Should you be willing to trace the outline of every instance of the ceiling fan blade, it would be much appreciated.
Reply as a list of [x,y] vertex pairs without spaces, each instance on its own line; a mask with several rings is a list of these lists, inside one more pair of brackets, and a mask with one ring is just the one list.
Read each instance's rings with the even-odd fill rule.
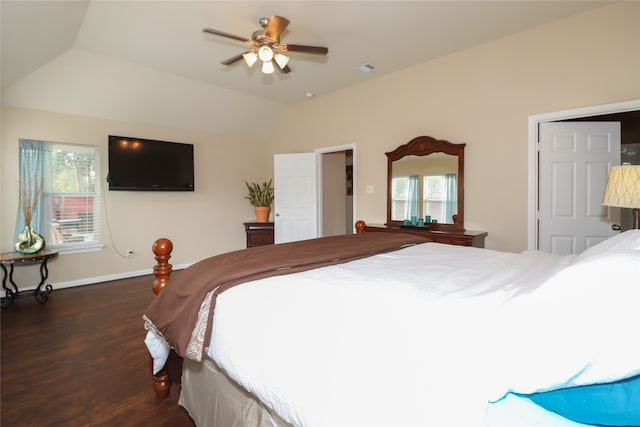
[[280,50],[292,52],[299,52],[311,54],[324,55],[328,55],[328,48],[324,47],[316,46],[301,45],[291,44],[281,44],[279,47]]
[[268,18],[268,23],[266,29],[265,36],[270,39],[277,41],[279,41],[280,36],[286,28],[290,22],[289,19],[276,15]]
[[245,37],[238,36],[221,31],[209,28],[205,28],[204,27],[203,32],[211,34],[229,38],[240,41],[245,43],[254,44],[254,41]]
[[242,59],[245,52],[240,54],[239,54],[227,59],[227,60],[221,62],[221,64],[226,65],[231,65],[236,62]]

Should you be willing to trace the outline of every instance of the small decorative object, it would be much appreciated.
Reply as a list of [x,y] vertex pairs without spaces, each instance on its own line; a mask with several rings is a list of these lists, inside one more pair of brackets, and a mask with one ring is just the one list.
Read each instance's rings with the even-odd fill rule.
[[247,187],[249,192],[245,198],[249,200],[254,209],[257,222],[268,222],[272,204],[274,199],[274,191],[271,178],[268,182],[263,182],[262,184],[252,183],[250,184],[245,181]]
[[30,254],[37,253],[45,247],[45,242],[44,237],[32,230],[30,226],[25,226],[24,230],[18,235],[18,241],[15,245],[16,250],[21,253],[26,254]]
[[15,249],[19,252],[25,254],[31,254],[36,253],[43,249],[46,245],[44,237],[33,230],[30,226],[33,214],[37,205],[41,192],[41,183],[27,186],[23,181],[20,188],[20,206],[22,211],[25,224],[25,228],[18,236],[18,240],[15,245]]
[[431,223],[431,215],[426,215],[425,218],[424,222],[427,223]]

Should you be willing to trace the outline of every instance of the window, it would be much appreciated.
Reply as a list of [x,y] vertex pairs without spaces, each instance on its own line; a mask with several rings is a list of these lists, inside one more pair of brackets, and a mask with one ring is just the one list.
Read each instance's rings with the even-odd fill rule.
[[392,177],[392,218],[401,218],[405,219],[408,218],[408,196],[409,176],[404,176],[400,177]]
[[443,222],[444,215],[443,208],[444,210],[445,188],[445,180],[443,175],[436,175],[432,176],[423,176],[423,211],[426,215],[430,215],[432,219],[435,219],[439,222]]
[[411,176],[401,176],[392,178],[392,218],[398,218],[409,219],[415,216],[417,217],[421,215],[419,211],[419,178],[416,174]]
[[[21,188],[25,185],[35,185],[41,188],[39,199],[31,221],[32,228],[45,237],[47,247],[55,248],[59,250],[95,246],[100,242],[100,210],[99,149],[95,146],[24,140],[20,140],[20,174]],[[24,228],[24,218],[19,214],[18,221],[18,229]]]

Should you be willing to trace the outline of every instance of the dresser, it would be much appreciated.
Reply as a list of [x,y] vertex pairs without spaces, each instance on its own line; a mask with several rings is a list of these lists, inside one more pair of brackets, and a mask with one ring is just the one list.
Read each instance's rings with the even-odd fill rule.
[[484,241],[488,233],[483,231],[461,230],[430,230],[426,228],[416,227],[391,226],[379,225],[367,225],[362,221],[356,222],[356,229],[358,233],[365,232],[381,232],[404,233],[419,235],[437,243],[484,248]]
[[263,223],[259,222],[245,222],[244,224],[246,235],[246,248],[265,245],[274,244],[274,223],[270,222]]

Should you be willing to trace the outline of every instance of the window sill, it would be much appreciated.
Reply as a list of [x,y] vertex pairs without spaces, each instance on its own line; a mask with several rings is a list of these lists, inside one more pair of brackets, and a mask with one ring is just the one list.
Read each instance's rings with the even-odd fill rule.
[[90,252],[94,252],[103,250],[104,245],[98,244],[94,244],[90,245],[79,245],[73,246],[74,245],[55,246],[51,246],[47,248],[58,251],[60,255],[81,253]]

